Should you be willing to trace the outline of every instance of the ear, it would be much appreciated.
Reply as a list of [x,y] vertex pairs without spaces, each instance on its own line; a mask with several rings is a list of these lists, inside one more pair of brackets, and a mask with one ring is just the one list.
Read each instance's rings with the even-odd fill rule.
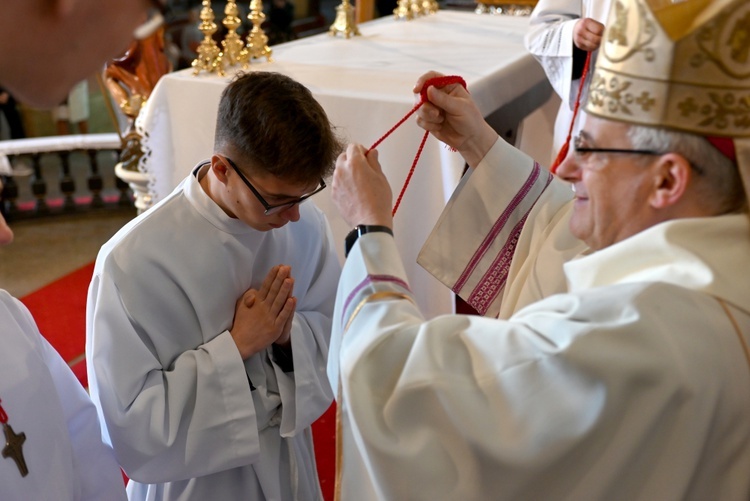
[[654,189],[649,199],[650,205],[656,209],[663,209],[671,207],[677,204],[681,201],[691,182],[693,173],[689,162],[682,156],[676,153],[668,153],[660,157],[657,163],[654,167]]
[[211,164],[210,168],[214,175],[220,183],[226,185],[228,181],[227,174],[228,168],[223,159],[217,155],[213,155],[211,158]]

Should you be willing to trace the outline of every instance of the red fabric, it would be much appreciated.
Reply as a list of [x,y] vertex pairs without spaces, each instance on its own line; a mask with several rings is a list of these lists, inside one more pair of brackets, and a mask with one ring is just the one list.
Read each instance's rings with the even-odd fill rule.
[[314,448],[320,484],[323,495],[324,501],[334,501],[335,476],[336,464],[335,466],[336,445],[336,403],[334,402],[324,414],[312,425],[312,429],[314,444]]
[[707,136],[706,139],[724,155],[736,164],[737,160],[736,155],[736,151],[733,138],[723,137]]
[[31,312],[41,333],[68,363],[83,356],[85,349],[85,315],[88,286],[93,275],[94,263],[90,263],[37,290],[25,296],[20,299]]

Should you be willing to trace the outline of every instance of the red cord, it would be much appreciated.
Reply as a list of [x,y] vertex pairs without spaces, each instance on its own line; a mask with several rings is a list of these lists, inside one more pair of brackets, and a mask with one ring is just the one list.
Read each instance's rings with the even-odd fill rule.
[[[428,101],[427,94],[427,90],[430,86],[443,87],[450,84],[460,83],[466,89],[466,81],[461,76],[442,76],[429,79],[423,84],[420,94],[421,98],[419,102],[395,125],[382,136],[368,149],[367,154],[378,146],[378,145],[401,125],[426,102]],[[392,210],[394,217],[410,181],[429,134],[429,132],[425,132],[407,177],[395,204]]]
[[429,135],[429,132],[425,132],[420,144],[416,155],[412,165],[403,186],[394,206],[392,210],[392,216],[394,216],[400,204],[405,192],[406,188],[410,182],[412,176],[415,170],[416,165],[427,139]]
[[580,101],[585,82],[590,66],[592,52],[588,52],[587,55],[582,73],[574,107],[573,114],[565,143],[562,146],[550,168],[550,170],[554,175],[557,169],[567,156],[569,150],[569,146],[580,105]]

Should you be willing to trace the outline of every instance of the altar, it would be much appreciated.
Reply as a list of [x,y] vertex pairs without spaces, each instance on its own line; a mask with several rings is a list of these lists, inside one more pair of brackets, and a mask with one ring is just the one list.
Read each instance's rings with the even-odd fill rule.
[[[368,147],[400,120],[416,104],[412,89],[418,77],[429,69],[463,77],[479,108],[498,132],[514,143],[520,121],[548,100],[551,89],[541,68],[523,47],[523,37],[528,29],[528,17],[479,15],[469,12],[443,10],[411,21],[382,18],[358,25],[361,35],[347,39],[323,34],[273,46],[272,62],[254,60],[248,71],[272,71],[286,74],[307,86],[326,111],[344,141],[361,143]],[[143,142],[146,153],[144,168],[150,179],[149,191],[154,202],[164,198],[197,163],[211,156],[216,112],[221,92],[233,75],[193,75],[191,69],[165,75],[158,83],[141,114],[139,124],[146,134]],[[394,231],[412,288],[423,311],[429,316],[452,312],[453,294],[416,264],[416,256],[463,172],[464,164],[460,156],[430,136],[394,221]],[[378,147],[380,161],[392,186],[395,200],[405,180],[424,132],[411,118]],[[328,215],[342,262],[344,237],[350,229],[336,211],[327,188],[311,200]]]

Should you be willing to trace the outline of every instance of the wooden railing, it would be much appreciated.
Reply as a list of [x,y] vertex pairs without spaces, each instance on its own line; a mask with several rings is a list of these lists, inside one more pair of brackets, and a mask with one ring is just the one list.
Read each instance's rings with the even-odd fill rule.
[[[133,207],[132,195],[128,185],[114,175],[114,169],[121,147],[121,141],[117,133],[92,134],[46,137],[0,141],[0,172],[3,176],[3,187],[0,200],[5,217],[10,220],[105,208],[109,206]],[[14,176],[10,165],[24,165],[32,171],[28,175]],[[21,192],[30,190],[31,200],[21,200]],[[25,182],[30,184],[26,187],[20,185]]]

